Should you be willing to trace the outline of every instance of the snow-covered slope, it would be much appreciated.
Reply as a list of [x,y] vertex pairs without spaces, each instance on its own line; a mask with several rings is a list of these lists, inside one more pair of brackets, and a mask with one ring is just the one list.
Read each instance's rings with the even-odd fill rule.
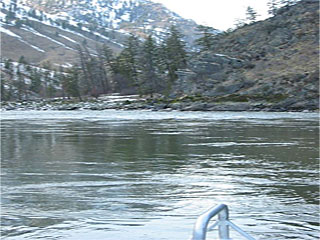
[[185,36],[185,41],[190,45],[195,39],[196,35],[195,33],[197,25],[194,21],[184,19],[175,13],[170,11],[162,5],[148,0],[37,0],[3,0],[0,5],[1,9],[0,13],[2,50],[3,57],[18,60],[21,55],[25,56],[27,60],[37,63],[48,60],[55,62],[73,62],[76,58],[76,54],[77,45],[86,42],[90,51],[94,52],[97,45],[105,43],[116,52],[120,51],[129,34],[134,34],[142,38],[144,38],[151,33],[159,42],[166,36],[168,29],[171,25],[176,25]]

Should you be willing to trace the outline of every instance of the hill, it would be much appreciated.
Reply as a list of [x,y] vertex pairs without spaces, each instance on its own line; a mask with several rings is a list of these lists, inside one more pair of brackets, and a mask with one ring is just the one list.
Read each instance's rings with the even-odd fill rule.
[[196,37],[195,33],[197,25],[194,21],[184,19],[175,13],[169,10],[162,5],[148,0],[112,0],[106,1],[88,0],[5,0],[1,4],[0,14],[1,28],[1,53],[2,57],[16,61],[22,56],[30,63],[37,64],[47,61],[58,64],[65,63],[73,63],[78,60],[77,55],[77,45],[85,42],[92,54],[96,54],[97,45],[107,44],[111,49],[117,53],[123,49],[123,45],[131,33],[143,39],[151,33],[158,42],[165,37],[171,25],[179,26],[179,31],[185,35],[185,40],[190,46]]
[[[319,1],[302,1],[292,6],[286,6],[278,10],[276,15],[266,20],[246,25],[231,32],[218,35],[213,42],[212,49],[196,55],[190,62],[189,68],[180,72],[180,78],[176,85],[176,92],[180,95],[196,95],[204,97],[207,104],[204,108],[217,110],[225,108],[220,102],[242,103],[237,107],[244,110],[249,109],[291,110],[312,109],[319,109]],[[213,104],[218,101],[221,104]],[[207,103],[212,101],[212,105]]]

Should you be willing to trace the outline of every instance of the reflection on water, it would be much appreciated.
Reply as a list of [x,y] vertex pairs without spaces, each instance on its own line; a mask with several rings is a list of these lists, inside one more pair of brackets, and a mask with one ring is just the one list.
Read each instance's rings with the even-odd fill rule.
[[[318,172],[318,118],[316,114],[264,113],[197,113],[121,111],[31,112],[2,112],[2,160],[1,164],[2,182],[2,236],[6,239],[79,239],[188,239],[197,216],[212,205],[224,203],[229,205],[231,220],[258,239],[319,239],[318,217],[319,177]],[[233,239],[237,239],[237,234],[232,235]]]

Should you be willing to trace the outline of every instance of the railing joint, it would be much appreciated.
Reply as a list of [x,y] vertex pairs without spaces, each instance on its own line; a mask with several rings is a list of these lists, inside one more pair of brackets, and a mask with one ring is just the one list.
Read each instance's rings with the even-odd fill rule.
[[[206,211],[206,212],[199,216],[195,224],[193,232],[192,239],[190,240],[204,240],[206,239],[206,235],[208,231],[213,229],[218,226],[219,238],[222,240],[230,240],[230,228],[234,229],[236,231],[249,240],[256,240],[240,228],[230,221],[229,220],[229,211],[227,205],[223,204],[221,204],[217,206]],[[211,219],[218,214],[218,220],[213,224],[209,226],[208,225]]]

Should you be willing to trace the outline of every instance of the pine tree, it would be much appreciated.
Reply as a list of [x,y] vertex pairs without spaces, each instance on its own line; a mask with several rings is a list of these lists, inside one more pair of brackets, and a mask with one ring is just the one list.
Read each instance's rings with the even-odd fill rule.
[[23,93],[25,99],[28,99],[28,92],[27,85],[25,81],[25,72],[24,74],[26,67],[27,62],[24,57],[25,56],[21,56],[19,59],[18,65],[17,68],[17,80],[16,85],[18,93],[18,99],[21,100],[23,99]]
[[0,84],[0,88],[1,90],[0,95],[0,99],[1,101],[5,101],[8,100],[7,94],[8,96],[6,89],[5,90],[5,85],[7,82],[5,79],[4,75],[1,71],[0,76],[0,80],[1,78]]
[[14,75],[14,71],[13,64],[11,59],[9,59],[5,61],[5,68],[8,75],[8,78],[7,83],[9,87],[9,88],[7,92],[6,99],[8,100],[12,100],[13,96],[13,87],[14,83],[13,81]]
[[279,7],[279,3],[278,0],[270,0],[267,2],[268,10],[268,14],[275,16]]
[[140,52],[140,43],[137,37],[133,35],[131,35],[127,41],[126,43],[126,47],[123,51],[127,61],[128,67],[129,72],[128,73],[129,78],[134,84],[134,85],[140,89],[140,85],[138,79],[138,73],[139,67],[138,60]]
[[246,18],[250,23],[256,21],[256,19],[258,15],[257,13],[252,7],[248,6],[246,12]]
[[246,25],[246,20],[245,19],[241,19],[237,18],[236,20],[235,18],[235,23],[234,24],[236,29],[239,28],[240,28]]
[[125,48],[123,50],[111,65],[112,70],[115,76],[117,87],[119,90],[123,90],[123,88],[128,88],[128,89],[133,87],[138,90],[139,94],[142,94],[142,91],[139,79],[140,66],[139,61],[139,57],[141,52],[139,39],[132,34],[128,39],[125,44]]
[[106,90],[111,91],[112,91],[113,86],[112,85],[113,83],[111,78],[111,74],[112,64],[114,61],[114,54],[111,48],[104,44],[102,47],[102,56],[104,64],[106,75],[106,84],[108,89]]
[[44,69],[43,76],[43,85],[42,90],[43,88],[43,94],[42,94],[44,98],[47,98],[48,96],[48,87],[50,84],[51,79],[50,74],[51,76],[51,71],[52,65],[50,61],[47,61],[42,64],[44,65],[42,65],[45,70]]
[[113,57],[113,53],[111,49],[106,45],[105,44],[101,47],[98,47],[97,45],[98,60],[98,64],[97,68],[101,86],[102,86],[104,94],[111,90],[111,80],[109,79],[108,72],[110,72],[110,67]]
[[166,90],[168,94],[171,89],[172,85],[174,82],[178,77],[176,73],[178,69],[183,68],[185,68],[187,64],[187,54],[185,48],[185,44],[182,39],[182,34],[177,30],[175,26],[171,26],[170,31],[170,32],[162,47],[162,57],[165,64],[166,70],[168,75],[168,81]]
[[78,97],[80,101],[82,101],[81,92],[80,90],[79,79],[80,68],[78,66],[74,66],[71,68],[67,69],[66,73],[67,73],[63,78],[63,80],[62,85],[64,90],[68,97]]
[[19,61],[19,64],[25,65],[28,64],[24,56],[22,56],[24,55],[20,56],[18,63]]
[[36,68],[32,68],[34,69],[31,69],[30,76],[31,82],[30,87],[30,91],[34,92],[35,93],[40,94],[41,88],[41,74]]
[[5,67],[4,65],[5,69],[10,70],[11,70],[13,65],[12,64],[12,60],[11,59],[7,59],[5,62]]
[[280,0],[280,4],[283,6],[290,6],[295,4],[300,0]]
[[61,93],[62,97],[65,98],[66,94],[65,90],[64,85],[63,86],[65,80],[66,74],[64,71],[64,67],[61,65],[59,65],[59,67],[56,73],[56,77],[57,79],[58,85],[61,89],[62,92]]
[[196,44],[201,47],[201,51],[211,50],[209,49],[211,49],[213,45],[214,37],[215,37],[213,33],[212,33],[214,29],[211,27],[200,25],[197,27],[197,31],[203,36],[196,40]]
[[21,72],[18,67],[17,74],[17,80],[15,85],[16,85],[18,97],[18,100],[22,100],[23,98],[22,96],[25,88],[25,84],[24,79],[22,72]]
[[59,75],[57,71],[55,70],[53,70],[53,75],[50,82],[49,81],[48,90],[48,94],[49,98],[51,98],[55,97],[55,96],[57,92],[57,87],[59,84]]
[[104,43],[101,49],[101,54],[103,57],[104,61],[107,66],[110,66],[112,61],[113,61],[113,51],[105,44]]
[[139,63],[140,62],[141,68],[140,66],[141,71],[140,76],[141,85],[143,88],[143,93],[151,94],[158,91],[160,87],[159,79],[158,57],[158,48],[155,41],[152,37],[150,34],[142,46],[142,50]]
[[84,52],[81,46],[79,45],[77,45],[77,50],[79,55],[80,63],[80,67],[83,77],[82,76],[83,82],[83,84],[87,91],[85,94],[90,92],[91,88],[90,84],[89,75],[87,71],[86,63],[87,61],[87,57]]
[[83,89],[85,92],[85,94],[89,94],[92,96],[97,98],[99,95],[98,89],[97,87],[94,68],[95,68],[96,61],[91,55],[88,49],[85,45],[80,46],[80,45],[77,46],[80,59],[80,63],[81,69],[83,76],[82,81],[83,79]]

